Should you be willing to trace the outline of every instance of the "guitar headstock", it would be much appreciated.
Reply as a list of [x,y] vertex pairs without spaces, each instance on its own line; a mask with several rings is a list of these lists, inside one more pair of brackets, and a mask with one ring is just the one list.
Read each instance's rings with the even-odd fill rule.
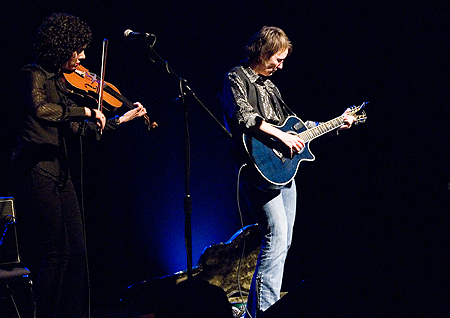
[[358,106],[354,106],[349,109],[349,114],[354,116],[356,118],[355,125],[362,123],[365,123],[367,116],[364,110],[363,109],[368,102],[363,102],[362,104]]
[[360,115],[355,115],[356,121],[355,120],[354,125],[356,125],[361,124],[366,122],[367,116],[364,110],[362,110]]

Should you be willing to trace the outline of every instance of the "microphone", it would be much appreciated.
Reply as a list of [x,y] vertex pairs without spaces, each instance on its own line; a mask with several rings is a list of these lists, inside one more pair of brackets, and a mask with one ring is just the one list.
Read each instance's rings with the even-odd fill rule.
[[128,29],[125,31],[124,32],[124,36],[125,40],[145,40],[149,38],[151,36],[155,36],[152,34],[141,32],[133,32],[132,30]]

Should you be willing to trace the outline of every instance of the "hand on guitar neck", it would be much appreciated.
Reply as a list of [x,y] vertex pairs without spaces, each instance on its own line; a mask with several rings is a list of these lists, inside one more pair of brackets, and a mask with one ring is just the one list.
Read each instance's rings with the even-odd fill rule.
[[344,124],[337,130],[343,130],[351,128],[352,124],[356,122],[357,121],[356,117],[352,114],[350,114],[350,108],[349,108],[344,112],[343,117]]

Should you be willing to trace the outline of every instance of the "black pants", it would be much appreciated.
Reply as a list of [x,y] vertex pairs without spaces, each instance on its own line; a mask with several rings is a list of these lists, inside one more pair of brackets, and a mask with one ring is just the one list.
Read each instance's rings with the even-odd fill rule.
[[[86,287],[86,270],[85,247],[81,215],[75,190],[70,179],[63,187],[53,180],[36,172],[32,171],[22,181],[16,202],[18,209],[17,213],[18,219],[21,251],[22,249],[25,266],[30,266],[32,272],[37,273],[35,280],[36,311],[39,318],[68,317],[83,317],[84,308],[83,303]],[[33,272],[33,264],[37,265]]]

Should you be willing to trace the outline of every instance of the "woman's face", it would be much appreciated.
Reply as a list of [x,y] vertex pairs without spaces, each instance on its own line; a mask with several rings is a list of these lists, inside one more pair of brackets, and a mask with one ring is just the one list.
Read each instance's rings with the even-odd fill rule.
[[280,51],[278,52],[271,57],[267,60],[261,59],[254,69],[254,71],[258,74],[265,76],[270,76],[276,71],[283,68],[283,63],[286,58],[288,54],[288,49],[284,49],[286,50]]
[[73,52],[72,57],[61,67],[67,70],[71,71],[75,70],[80,63],[82,59],[85,59],[85,55],[84,50],[79,53],[77,52]]

